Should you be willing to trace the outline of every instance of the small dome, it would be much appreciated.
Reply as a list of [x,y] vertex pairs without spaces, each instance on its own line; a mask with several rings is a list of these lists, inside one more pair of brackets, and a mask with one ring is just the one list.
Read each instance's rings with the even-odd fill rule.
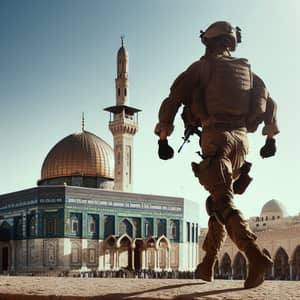
[[57,143],[50,151],[46,157],[42,166],[41,175],[42,180],[61,177],[78,176],[88,176],[101,178],[114,179],[114,153],[112,148],[103,140],[97,136],[89,132],[83,130],[82,132],[69,135]]
[[279,201],[273,199],[264,204],[261,211],[261,216],[273,215],[282,217],[286,215],[286,211],[284,207]]

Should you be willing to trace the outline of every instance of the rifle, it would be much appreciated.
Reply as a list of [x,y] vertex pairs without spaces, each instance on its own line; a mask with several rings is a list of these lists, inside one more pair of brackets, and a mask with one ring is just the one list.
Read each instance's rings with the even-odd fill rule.
[[179,154],[182,149],[185,143],[189,143],[190,141],[189,139],[191,135],[195,134],[194,133],[198,135],[200,140],[201,140],[201,132],[199,128],[195,126],[189,126],[191,127],[187,127],[184,132],[184,137],[182,137],[184,141],[183,142],[179,149],[178,148],[178,152]]

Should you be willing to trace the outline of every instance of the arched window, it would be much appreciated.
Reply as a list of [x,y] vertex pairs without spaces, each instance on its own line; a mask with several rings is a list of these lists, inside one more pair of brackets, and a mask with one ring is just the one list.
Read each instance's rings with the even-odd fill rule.
[[172,239],[176,239],[177,237],[177,228],[176,223],[172,221],[170,225],[171,240]]
[[126,219],[125,219],[121,221],[119,225],[119,234],[120,236],[126,233],[127,234],[131,237],[132,237],[132,224]]
[[71,216],[71,233],[76,234],[80,233],[79,232],[79,221],[77,216],[73,214]]
[[32,216],[29,223],[29,235],[31,236],[35,235],[36,227],[36,220],[35,216]]
[[94,217],[93,216],[89,216],[89,220],[88,225],[89,233],[92,234],[96,234],[96,222]]
[[109,235],[113,235],[115,231],[114,218],[114,216],[105,216],[104,223],[104,234],[105,238],[109,236]]
[[158,236],[165,235],[166,235],[166,224],[165,220],[161,219],[158,221],[157,228],[157,232]]
[[127,88],[125,88],[124,91],[124,96],[127,96]]

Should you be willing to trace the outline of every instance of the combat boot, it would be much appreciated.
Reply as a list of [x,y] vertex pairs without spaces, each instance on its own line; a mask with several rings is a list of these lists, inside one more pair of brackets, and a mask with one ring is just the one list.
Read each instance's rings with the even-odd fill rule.
[[244,287],[247,288],[254,288],[260,285],[264,282],[264,276],[268,268],[273,265],[273,261],[268,256],[261,252],[256,244],[251,244],[248,248],[245,253],[248,259],[249,265],[249,270],[247,279],[245,280]]
[[217,259],[217,257],[215,256],[206,254],[203,259],[201,263],[197,265],[197,267],[195,271],[195,279],[201,279],[205,281],[209,282],[213,281],[213,271],[215,263]]

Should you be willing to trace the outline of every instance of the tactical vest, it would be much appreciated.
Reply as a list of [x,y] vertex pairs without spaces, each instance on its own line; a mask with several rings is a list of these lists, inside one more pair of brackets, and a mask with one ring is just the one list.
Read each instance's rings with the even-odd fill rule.
[[202,126],[202,122],[208,120],[217,115],[217,117],[224,116],[230,119],[235,116],[241,116],[245,118],[247,128],[249,132],[254,132],[262,121],[265,113],[268,96],[268,92],[263,82],[259,77],[252,73],[247,60],[242,58],[239,59],[230,57],[222,57],[214,59],[209,58],[210,72],[209,80],[201,86],[196,87],[191,93],[191,97],[186,101],[182,115],[184,121],[185,127],[192,126]]
[[205,89],[205,100],[207,113],[209,116],[222,115],[245,116],[249,113],[249,106],[251,98],[252,80],[252,75],[250,67],[247,60],[242,58],[220,57],[221,58],[210,59],[211,69],[211,75],[207,86]]

